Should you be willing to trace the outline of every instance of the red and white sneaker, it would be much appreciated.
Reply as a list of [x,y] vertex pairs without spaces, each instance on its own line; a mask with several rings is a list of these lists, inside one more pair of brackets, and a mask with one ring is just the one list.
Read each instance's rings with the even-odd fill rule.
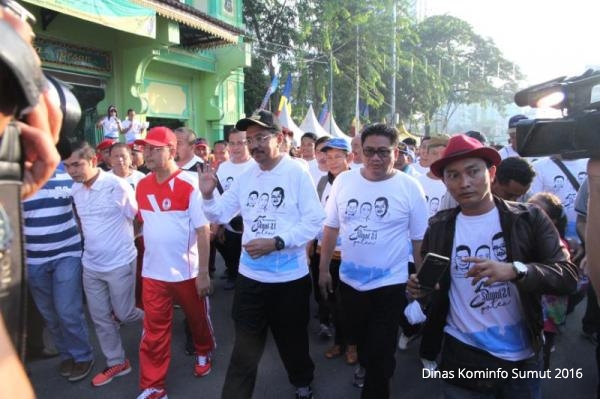
[[200,356],[196,356],[196,363],[194,369],[194,375],[197,377],[201,377],[205,376],[209,374],[211,370],[211,360],[209,356],[202,356],[198,355]]
[[168,397],[165,389],[155,388],[147,388],[135,399],[168,399]]
[[93,386],[98,387],[109,383],[114,379],[112,378],[123,376],[130,373],[131,369],[130,362],[126,359],[123,363],[108,367],[94,377],[91,382]]

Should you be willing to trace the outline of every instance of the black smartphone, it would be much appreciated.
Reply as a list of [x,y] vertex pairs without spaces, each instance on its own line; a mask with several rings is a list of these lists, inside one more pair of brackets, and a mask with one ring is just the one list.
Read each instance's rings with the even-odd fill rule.
[[421,289],[428,291],[433,290],[435,286],[440,280],[450,264],[450,258],[433,253],[427,253],[424,258],[423,263],[417,275]]

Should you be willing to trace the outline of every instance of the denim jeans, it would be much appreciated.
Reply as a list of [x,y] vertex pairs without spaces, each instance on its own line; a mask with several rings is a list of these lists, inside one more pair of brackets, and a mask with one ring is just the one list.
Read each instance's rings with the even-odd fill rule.
[[77,362],[90,361],[93,357],[93,350],[90,344],[83,304],[82,275],[81,259],[77,257],[65,257],[37,265],[28,265],[28,281],[30,290],[35,303],[39,310],[54,341],[59,354],[63,360],[70,358]]

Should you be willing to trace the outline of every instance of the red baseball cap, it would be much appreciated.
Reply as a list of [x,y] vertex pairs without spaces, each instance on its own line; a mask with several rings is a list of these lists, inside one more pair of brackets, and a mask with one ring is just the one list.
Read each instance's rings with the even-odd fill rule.
[[159,126],[153,128],[149,130],[145,138],[136,140],[134,144],[149,145],[157,147],[169,146],[176,147],[177,143],[176,136],[172,130],[167,127],[163,126]]
[[500,154],[493,148],[484,146],[481,142],[476,139],[463,134],[459,134],[450,138],[441,158],[433,163],[430,167],[431,172],[438,178],[442,178],[445,167],[449,164],[457,160],[468,158],[479,158],[483,159],[490,164],[497,166],[501,161]]
[[104,139],[97,145],[96,149],[99,151],[101,151],[109,148],[118,141],[114,139]]

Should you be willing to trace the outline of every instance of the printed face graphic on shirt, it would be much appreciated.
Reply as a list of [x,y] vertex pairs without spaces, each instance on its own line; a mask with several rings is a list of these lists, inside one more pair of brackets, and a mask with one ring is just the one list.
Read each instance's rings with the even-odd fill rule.
[[554,179],[554,190],[559,191],[564,187],[564,177],[562,176],[555,176]]
[[279,187],[277,187],[272,190],[271,195],[271,202],[274,208],[278,208],[283,204],[284,198],[284,192],[283,188]]
[[503,262],[507,260],[507,254],[506,247],[502,231],[494,235],[492,239],[492,249],[496,257],[499,261]]
[[468,246],[464,245],[457,246],[455,252],[456,254],[455,258],[456,268],[458,271],[466,273],[468,271],[470,263],[462,259],[471,256],[471,250]]
[[580,185],[584,182],[587,176],[587,173],[585,172],[579,172],[577,176],[577,179]]
[[367,202],[365,202],[361,204],[360,209],[360,215],[361,219],[366,220],[364,221],[368,220],[370,214],[372,209],[372,207],[371,203]]
[[224,184],[223,183],[223,188],[225,191],[229,189],[230,188],[232,183],[233,183],[234,178],[230,176],[228,177],[227,177]]
[[576,197],[576,193],[570,193],[565,197],[564,204],[563,203],[564,207],[566,209],[572,208],[574,205]]
[[355,199],[350,199],[347,204],[346,210],[345,212],[347,216],[355,216],[358,209],[358,205],[359,205],[358,201]]
[[246,206],[249,207],[253,208],[256,204],[258,199],[259,194],[257,191],[253,191],[249,193]]
[[429,203],[430,213],[437,213],[439,206],[440,201],[439,199],[434,197],[434,198],[431,199]]
[[269,194],[267,193],[262,193],[260,196],[258,203],[258,209],[264,211],[266,210],[268,205],[269,199]]
[[482,246],[478,247],[475,253],[475,256],[478,257],[482,258],[491,259],[491,251],[489,246],[487,245],[480,245]]
[[388,209],[388,202],[387,198],[383,197],[380,197],[375,200],[374,207],[376,216],[380,218],[384,217],[387,213]]

